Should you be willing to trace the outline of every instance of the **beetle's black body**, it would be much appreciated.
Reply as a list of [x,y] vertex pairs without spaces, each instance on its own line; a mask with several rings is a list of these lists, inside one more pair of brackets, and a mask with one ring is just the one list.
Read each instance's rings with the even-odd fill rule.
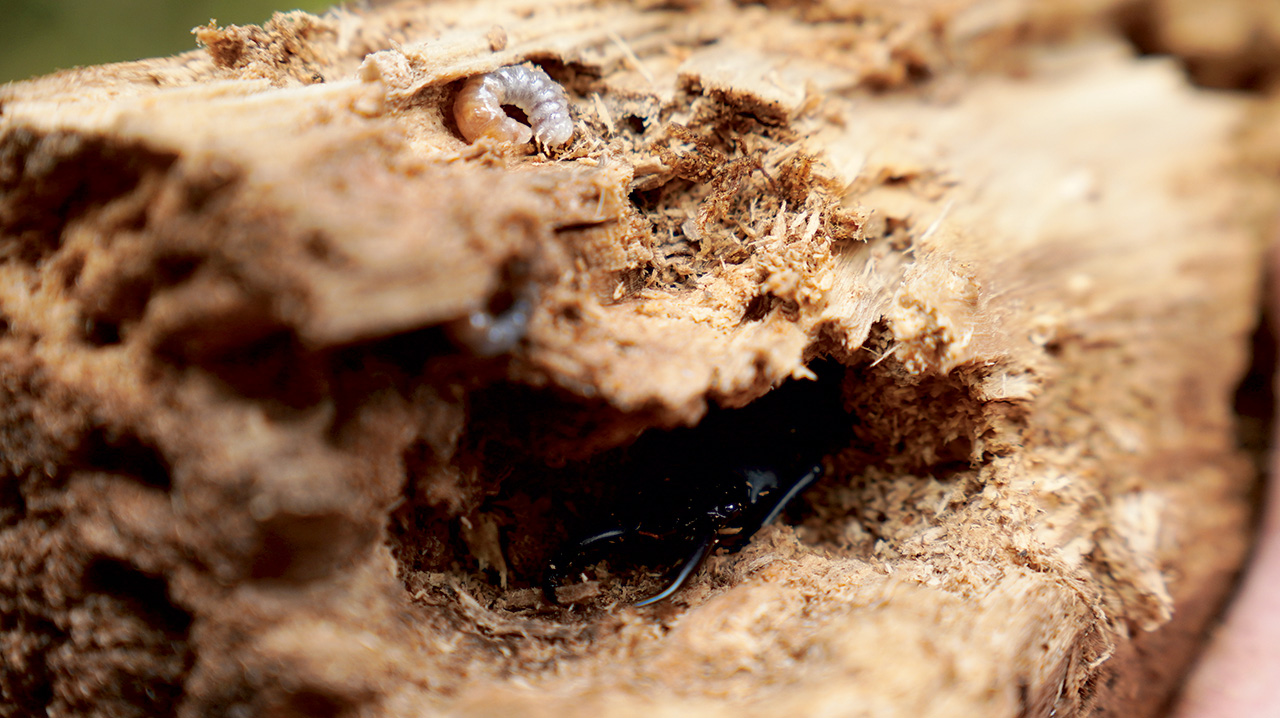
[[711,551],[720,545],[734,551],[744,546],[755,532],[775,519],[788,503],[821,477],[823,457],[839,447],[838,438],[848,436],[849,417],[843,410],[839,370],[832,370],[817,381],[792,380],[742,410],[715,410],[697,427],[643,437],[631,449],[632,462],[622,476],[621,500],[605,513],[608,517],[564,546],[553,559],[544,580],[544,594],[555,603],[555,587],[584,567],[607,558],[645,565],[676,565],[669,587],[635,605],[649,605],[673,594]]

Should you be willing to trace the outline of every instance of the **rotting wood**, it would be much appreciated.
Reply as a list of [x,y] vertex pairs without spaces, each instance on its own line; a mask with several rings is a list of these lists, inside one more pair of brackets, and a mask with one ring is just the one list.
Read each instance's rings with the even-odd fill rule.
[[[1259,251],[1249,185],[1232,164],[1231,135],[1245,104],[1191,90],[1168,60],[1140,60],[1105,35],[1060,46],[1015,43],[1044,11],[1015,3],[689,7],[510,2],[389,5],[372,11],[280,15],[262,28],[201,28],[204,49],[174,58],[70,71],[0,89],[0,628],[5,638],[0,715],[287,713],[410,715],[445,709],[460,715],[806,714],[824,707],[882,716],[1155,714],[1186,662],[1245,550],[1251,468],[1234,447],[1229,404],[1253,319]],[[716,557],[671,603],[640,612],[626,607],[658,580],[610,565],[577,590],[572,611],[544,605],[533,590],[567,525],[609,494],[611,466],[640,429],[696,423],[710,403],[740,407],[786,379],[806,376],[821,356],[837,361],[854,424],[798,524],[768,528],[742,553]],[[464,143],[450,122],[459,79],[524,60],[539,63],[568,89],[578,126],[574,142],[549,156]],[[524,342],[509,356],[480,361],[441,328],[526,290],[537,300]],[[1083,34],[1098,19],[1070,18]]]

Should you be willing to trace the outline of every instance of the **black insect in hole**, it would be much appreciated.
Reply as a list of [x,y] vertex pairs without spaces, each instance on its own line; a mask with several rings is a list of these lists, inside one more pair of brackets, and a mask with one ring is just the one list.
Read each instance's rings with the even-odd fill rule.
[[631,460],[619,479],[623,483],[615,503],[597,512],[602,516],[556,552],[543,579],[545,598],[557,604],[556,587],[588,566],[606,559],[630,565],[673,566],[666,588],[634,605],[643,607],[663,600],[673,595],[718,546],[734,552],[744,547],[758,530],[775,520],[788,504],[822,477],[824,458],[849,438],[850,416],[844,411],[841,387],[843,368],[833,364],[816,367],[818,380],[791,380],[744,408],[735,410],[714,409],[697,427],[666,432],[650,432],[629,449]]

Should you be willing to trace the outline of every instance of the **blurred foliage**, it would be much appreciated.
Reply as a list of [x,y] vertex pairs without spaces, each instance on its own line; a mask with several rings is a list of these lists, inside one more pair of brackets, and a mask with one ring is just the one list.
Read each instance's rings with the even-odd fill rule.
[[219,25],[238,24],[259,24],[269,19],[274,11],[300,9],[319,13],[337,1],[330,0],[0,0],[0,83],[48,73],[63,68],[168,55],[196,48],[191,29],[215,19]]

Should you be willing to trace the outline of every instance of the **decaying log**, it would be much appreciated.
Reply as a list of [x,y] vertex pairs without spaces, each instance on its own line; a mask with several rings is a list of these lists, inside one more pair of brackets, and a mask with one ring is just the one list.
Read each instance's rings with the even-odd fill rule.
[[[1237,166],[1233,135],[1247,104],[1190,88],[1170,59],[1137,58],[1095,17],[1033,3],[624,4],[505,0],[282,14],[260,27],[200,28],[201,49],[176,57],[69,71],[0,89],[0,717],[48,715],[710,715],[1040,716],[1157,714],[1187,666],[1246,549],[1253,467],[1235,445],[1230,396],[1245,367],[1257,300],[1259,191]],[[716,556],[671,602],[636,610],[662,577],[612,560],[548,605],[538,591],[550,556],[576,526],[619,498],[616,477],[639,433],[696,425],[711,407],[737,408],[816,372],[842,385],[847,437],[802,505],[739,553]],[[550,150],[462,141],[451,106],[464,78],[523,61],[539,65],[567,89],[576,123],[572,142]],[[464,324],[527,299],[533,308],[517,343],[492,356]]]

